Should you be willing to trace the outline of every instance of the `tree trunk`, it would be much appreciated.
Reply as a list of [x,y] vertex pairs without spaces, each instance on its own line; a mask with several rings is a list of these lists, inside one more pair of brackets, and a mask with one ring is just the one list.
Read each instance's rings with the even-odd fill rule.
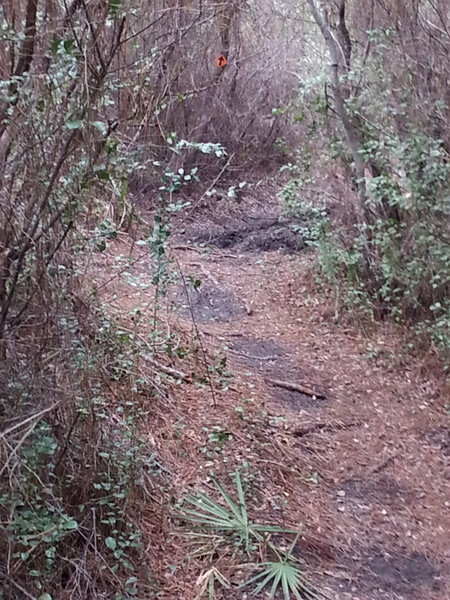
[[[341,51],[332,31],[321,14],[314,0],[307,0],[312,16],[320,30],[327,46],[330,57],[330,66],[331,82],[336,112],[341,122],[349,149],[352,155],[360,205],[363,215],[366,215],[367,211],[366,201],[367,197],[365,181],[365,171],[366,165],[360,152],[361,148],[361,138],[359,130],[352,121],[345,105],[344,94],[339,75],[340,62],[340,58]],[[344,27],[348,34],[345,25],[342,22],[342,18],[345,13],[345,2],[341,7],[340,14],[341,20],[340,25],[342,31]],[[349,53],[350,47],[347,47],[344,55],[345,63],[350,58]],[[346,69],[350,66],[346,64]]]

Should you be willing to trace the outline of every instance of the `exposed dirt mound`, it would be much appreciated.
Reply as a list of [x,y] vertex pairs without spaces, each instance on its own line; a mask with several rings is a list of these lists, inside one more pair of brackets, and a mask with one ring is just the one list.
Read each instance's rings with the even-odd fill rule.
[[232,248],[237,248],[241,251],[271,251],[282,250],[288,253],[296,253],[302,251],[305,247],[304,241],[298,232],[296,232],[293,223],[274,218],[268,219],[256,219],[253,225],[230,230],[202,232],[201,234],[191,236],[191,240],[195,243],[203,243],[223,249]]
[[342,499],[347,506],[356,506],[362,511],[371,509],[371,505],[375,502],[379,502],[385,505],[391,505],[404,504],[408,501],[413,501],[412,495],[410,491],[402,489],[394,479],[387,477],[382,477],[378,479],[351,479],[345,482],[341,486],[342,490],[347,494]]
[[450,457],[450,430],[446,425],[441,425],[430,430],[425,436],[428,441],[442,451],[445,456]]
[[285,358],[289,355],[289,351],[270,339],[261,339],[250,337],[241,334],[237,334],[229,339],[228,344],[232,353],[236,356],[237,361],[249,367],[262,369],[281,359]]

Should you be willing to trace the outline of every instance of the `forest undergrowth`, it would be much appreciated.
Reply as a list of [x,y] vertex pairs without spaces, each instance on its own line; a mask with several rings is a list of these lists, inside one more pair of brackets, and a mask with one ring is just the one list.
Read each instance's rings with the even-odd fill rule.
[[450,313],[449,74],[450,16],[446,0],[283,1],[161,2],[149,7],[138,0],[2,1],[0,9],[0,596],[6,600],[101,600],[275,597],[395,598],[442,599],[448,591],[448,554],[444,533],[449,515],[444,464],[448,453]]

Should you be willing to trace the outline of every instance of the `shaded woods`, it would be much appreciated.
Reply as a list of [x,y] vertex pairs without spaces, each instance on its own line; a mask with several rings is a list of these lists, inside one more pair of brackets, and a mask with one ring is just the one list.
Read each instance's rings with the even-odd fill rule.
[[[318,198],[333,207],[332,232],[326,223],[319,223],[323,233],[316,240],[323,274],[336,288],[338,302],[365,311],[370,318],[389,316],[401,324],[412,323],[416,331],[431,336],[436,351],[448,356],[449,342],[449,209],[449,95],[448,84],[449,70],[445,57],[450,49],[449,12],[446,2],[366,2],[362,5],[341,0],[321,9],[319,3],[310,0],[306,2],[323,42],[314,37],[314,43],[322,46],[322,64],[328,62],[328,76],[319,70],[313,83],[302,83],[298,108],[306,134],[300,145],[297,165],[291,166],[298,193],[313,201]],[[328,181],[328,191],[322,183]]]
[[[368,321],[390,320],[401,327],[413,352],[427,352],[445,366],[450,356],[450,166],[450,11],[447,0],[388,0],[210,1],[32,0],[1,0],[0,15],[0,599],[158,598],[160,573],[145,520],[149,505],[160,517],[160,536],[171,537],[173,518],[172,475],[147,440],[170,404],[172,382],[200,383],[215,394],[206,348],[187,341],[158,314],[171,276],[167,245],[174,216],[214,200],[208,207],[221,220],[220,197],[239,200],[235,190],[254,189],[272,179],[279,182],[283,213],[302,225],[295,230],[313,250],[316,273],[333,299],[337,314],[357,315]],[[117,295],[100,279],[102,254],[110,242],[134,235],[132,249],[143,247],[154,287],[154,306],[125,315],[110,309]],[[187,354],[202,374],[196,379],[175,364]],[[118,256],[111,280],[134,265],[130,257]],[[294,598],[301,585],[284,586],[285,598]],[[288,557],[272,544],[270,552],[284,564]],[[253,531],[255,546],[263,543],[257,527]],[[230,499],[218,486],[224,504]],[[227,587],[214,572],[213,581]],[[149,401],[159,408],[151,414]]]

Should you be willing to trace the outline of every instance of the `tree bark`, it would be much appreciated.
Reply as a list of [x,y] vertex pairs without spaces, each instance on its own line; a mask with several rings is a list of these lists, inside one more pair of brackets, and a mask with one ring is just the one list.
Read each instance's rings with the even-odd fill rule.
[[[339,59],[341,51],[337,42],[330,28],[322,16],[314,0],[307,0],[312,16],[320,30],[327,46],[330,58],[330,68],[331,82],[336,112],[341,122],[347,143],[353,159],[357,187],[360,204],[363,214],[366,212],[366,202],[367,198],[365,180],[365,163],[360,152],[361,148],[361,137],[358,128],[354,125],[345,105],[343,89],[340,80],[340,75],[339,71],[340,61]],[[348,49],[346,53],[348,57]]]

